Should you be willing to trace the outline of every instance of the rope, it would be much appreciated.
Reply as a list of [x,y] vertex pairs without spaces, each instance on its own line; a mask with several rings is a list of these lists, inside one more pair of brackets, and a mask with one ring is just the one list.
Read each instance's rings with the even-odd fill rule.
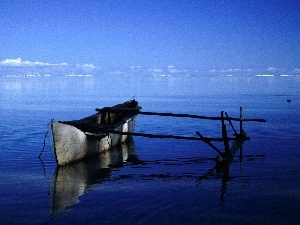
[[[50,185],[47,178],[46,172],[46,168],[44,163],[42,159],[41,160],[41,156],[45,148],[46,144],[46,138],[48,134],[49,131],[48,130],[45,134],[44,139],[44,144],[42,149],[38,157],[39,157],[43,170],[45,180],[48,187],[48,196],[50,196]],[[49,127],[49,124],[48,125]]]
[[41,156],[45,148],[46,142],[46,138],[49,131],[47,131],[44,137],[44,144],[42,149],[38,157],[39,157],[40,160],[41,158]]

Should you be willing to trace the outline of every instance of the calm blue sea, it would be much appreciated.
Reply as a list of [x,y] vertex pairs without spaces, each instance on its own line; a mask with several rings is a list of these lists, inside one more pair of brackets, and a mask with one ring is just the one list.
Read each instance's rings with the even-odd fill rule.
[[[176,224],[299,224],[300,218],[300,90],[300,76],[277,76],[269,77],[247,76],[116,76],[72,76],[0,76],[0,83],[0,214],[0,224]],[[244,143],[242,160],[237,155],[230,166],[229,179],[222,179],[216,175],[214,158],[218,155],[211,147],[200,141],[191,141],[134,137],[132,143],[99,156],[94,160],[87,161],[65,168],[57,168],[52,150],[50,134],[45,137],[51,119],[60,120],[78,119],[92,114],[97,107],[110,106],[134,98],[136,99],[145,111],[184,113],[212,116],[219,116],[222,109],[232,116],[239,117],[239,107],[243,106],[243,118],[265,118],[268,123],[244,122],[244,128],[251,140]],[[148,133],[196,136],[196,131],[207,137],[221,137],[221,124],[217,121],[211,121],[138,115],[135,131]],[[38,157],[45,143],[44,151],[40,161]],[[222,148],[222,143],[216,143],[217,147]],[[228,127],[230,136],[234,133]]]

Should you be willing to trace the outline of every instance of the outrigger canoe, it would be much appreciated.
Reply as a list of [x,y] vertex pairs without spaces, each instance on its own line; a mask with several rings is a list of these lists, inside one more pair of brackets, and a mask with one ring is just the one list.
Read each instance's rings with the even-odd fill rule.
[[[129,133],[133,132],[137,114],[142,109],[134,99],[111,107],[105,107],[101,109],[96,109],[97,113],[83,119],[70,121],[51,121],[51,127],[54,153],[57,164],[61,166],[75,162],[87,157],[110,149],[126,141],[129,136],[128,134],[109,133],[107,130],[117,131]],[[114,109],[126,109],[119,111]]]

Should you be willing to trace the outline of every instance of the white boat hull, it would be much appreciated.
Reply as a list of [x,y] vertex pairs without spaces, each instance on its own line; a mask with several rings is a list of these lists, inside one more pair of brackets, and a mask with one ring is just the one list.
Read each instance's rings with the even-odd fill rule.
[[[71,125],[66,124],[52,121],[51,123],[52,135],[54,151],[55,158],[58,165],[65,165],[82,159],[95,154],[100,153],[126,141],[129,135],[116,134],[96,133],[91,133],[85,132]],[[113,129],[117,131],[128,132],[133,132],[136,116],[132,116],[126,118],[118,123]]]

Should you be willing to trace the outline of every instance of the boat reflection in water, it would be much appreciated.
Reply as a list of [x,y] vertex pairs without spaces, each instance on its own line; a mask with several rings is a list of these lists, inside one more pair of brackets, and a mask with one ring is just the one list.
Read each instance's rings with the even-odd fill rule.
[[78,197],[86,193],[87,189],[92,187],[93,185],[101,183],[111,174],[113,168],[119,167],[123,165],[131,159],[136,159],[137,156],[134,143],[132,138],[129,138],[129,140],[122,144],[102,153],[91,158],[86,159],[78,162],[74,164],[62,166],[58,166],[55,171],[54,176],[53,190],[51,192],[52,195],[51,198],[52,213],[60,212],[64,210],[68,207],[78,203],[79,201]]

